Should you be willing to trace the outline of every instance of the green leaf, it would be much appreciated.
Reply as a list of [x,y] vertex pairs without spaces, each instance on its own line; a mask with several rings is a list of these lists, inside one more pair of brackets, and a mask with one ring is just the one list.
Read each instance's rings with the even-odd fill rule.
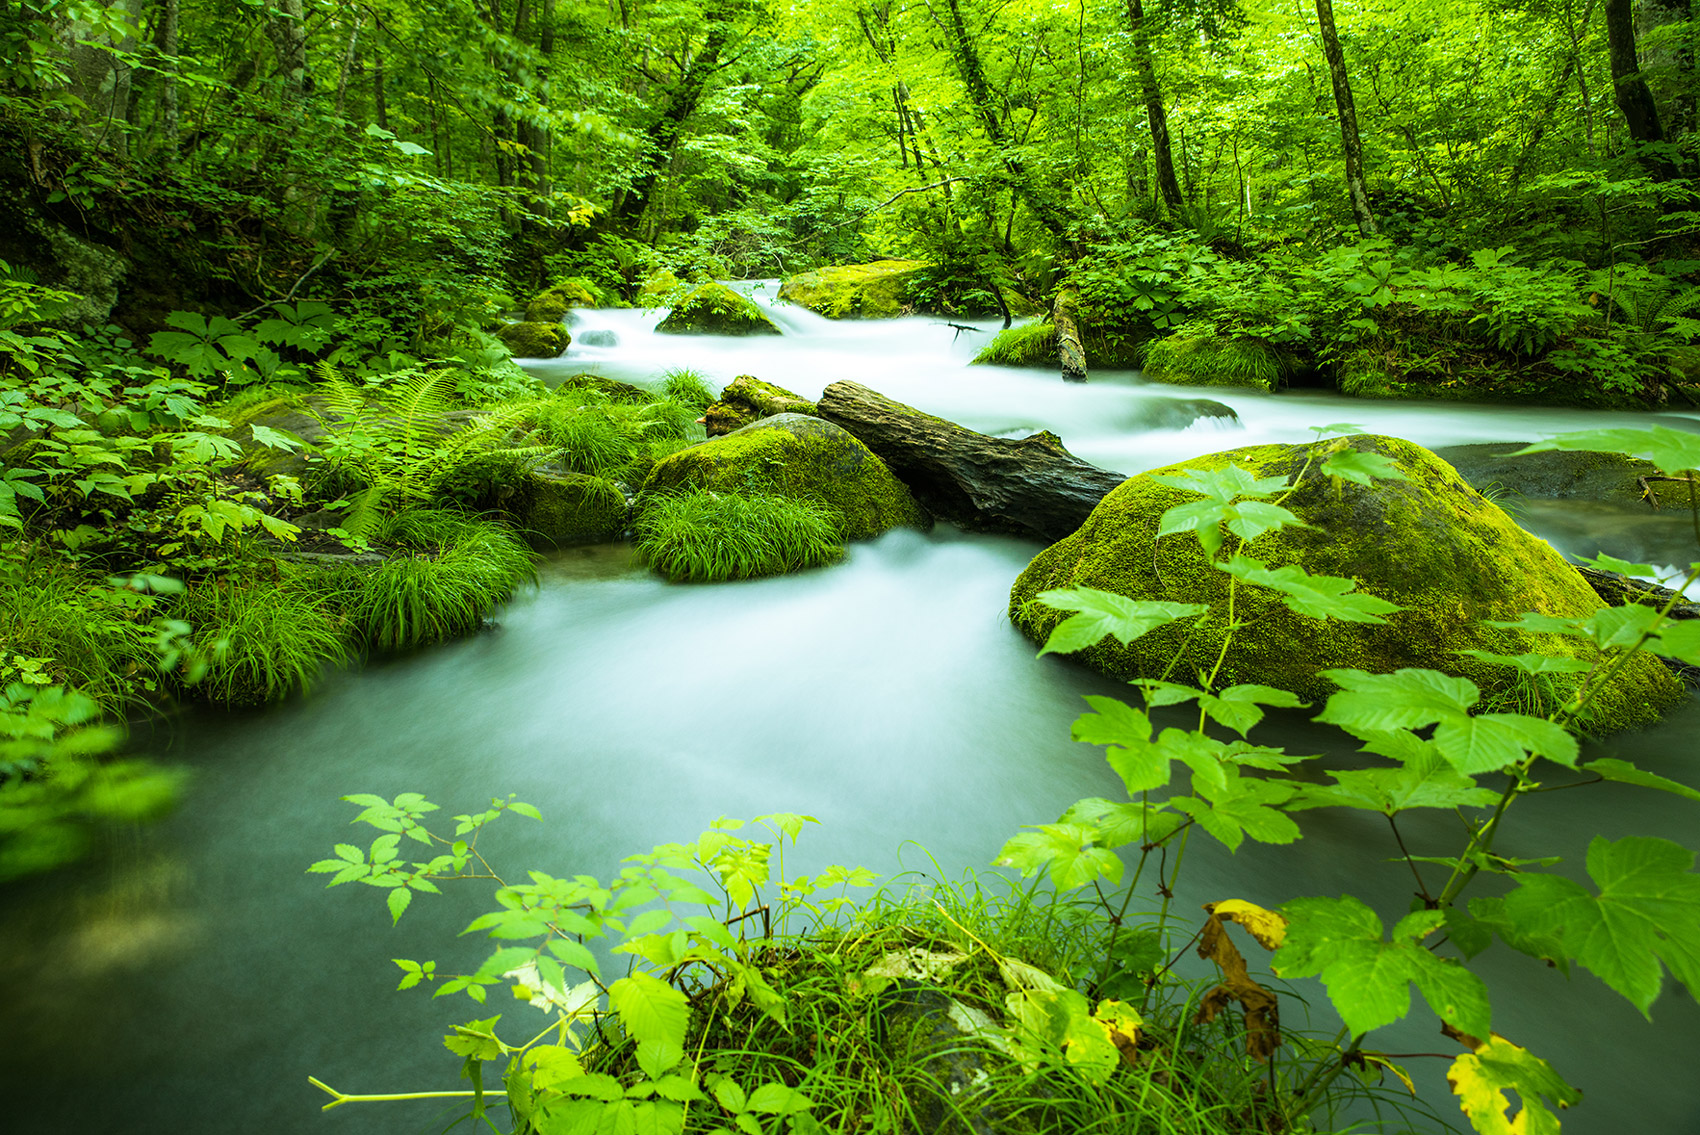
[[815,1106],[814,1101],[796,1089],[780,1082],[769,1082],[757,1088],[749,1097],[747,1110],[772,1115],[789,1115],[808,1110]]
[[1597,835],[1590,843],[1586,863],[1588,875],[1599,889],[1596,895],[1571,879],[1549,874],[1520,875],[1519,887],[1504,898],[1504,915],[1527,933],[1555,937],[1566,953],[1647,1014],[1663,983],[1658,949],[1667,941],[1690,942],[1700,937],[1700,877],[1693,874],[1694,853],[1668,840],[1633,836],[1614,842]]
[[1601,758],[1580,766],[1580,770],[1594,773],[1606,780],[1651,788],[1681,796],[1694,801],[1700,801],[1700,790],[1656,774],[1642,770],[1629,762],[1614,758]]
[[1379,616],[1401,610],[1398,606],[1375,596],[1353,593],[1357,581],[1340,577],[1313,575],[1296,565],[1288,565],[1271,571],[1263,562],[1237,554],[1227,563],[1214,566],[1247,583],[1269,587],[1282,593],[1284,603],[1296,613],[1315,618],[1377,624],[1386,622]]
[[1421,742],[1422,750],[1399,767],[1329,772],[1337,783],[1333,786],[1306,786],[1294,808],[1338,806],[1374,811],[1391,816],[1412,808],[1486,807],[1494,803],[1499,794],[1490,789],[1478,787],[1472,778],[1460,772],[1443,758],[1431,743]]
[[640,1066],[652,1078],[658,1078],[683,1058],[683,1045],[689,1022],[689,1004],[683,993],[646,972],[638,971],[611,984],[608,988],[609,1000],[628,1033],[637,1040]]
[[1119,882],[1123,869],[1122,861],[1113,852],[1094,843],[1095,829],[1081,825],[1060,823],[1037,826],[1036,830],[1020,834],[1007,841],[995,861],[997,865],[1015,867],[1026,877],[1043,868],[1048,870],[1054,885],[1060,890],[1068,890],[1089,884],[1101,875],[1114,883]]
[[1059,823],[1091,825],[1096,828],[1096,842],[1107,848],[1115,848],[1127,845],[1152,843],[1162,840],[1179,828],[1184,820],[1161,803],[1144,803],[1137,801],[1113,801],[1101,798],[1089,798],[1078,801],[1059,819]]
[[1321,473],[1351,481],[1368,487],[1373,479],[1408,480],[1406,474],[1388,457],[1381,453],[1360,451],[1348,449],[1334,455],[1320,466]]
[[1460,714],[1448,718],[1436,728],[1433,739],[1441,754],[1461,772],[1470,775],[1497,771],[1522,760],[1526,751],[1573,768],[1580,752],[1577,740],[1560,727],[1542,719],[1520,714],[1495,713],[1472,716]]
[[1376,734],[1431,725],[1465,712],[1479,700],[1480,689],[1468,679],[1449,676],[1436,671],[1406,668],[1390,674],[1372,674],[1353,669],[1329,669],[1319,673],[1343,688],[1330,697],[1324,711],[1313,720],[1357,732]]
[[[1484,1135],[1558,1135],[1560,1122],[1544,1104],[1544,1096],[1563,1109],[1580,1101],[1581,1093],[1562,1079],[1548,1063],[1496,1035],[1473,1051],[1456,1057],[1448,1073],[1448,1081],[1476,1131]],[[1516,1091],[1523,1105],[1517,1115],[1508,1121],[1506,1091]]]
[[1170,487],[1200,494],[1221,504],[1229,504],[1241,497],[1263,497],[1288,486],[1289,479],[1284,476],[1261,478],[1231,462],[1224,468],[1212,470],[1188,468],[1179,474],[1163,475],[1152,474],[1152,480]]
[[1665,474],[1674,476],[1691,469],[1700,469],[1700,434],[1659,425],[1647,427],[1622,427],[1564,433],[1515,451],[1513,456],[1555,450],[1621,453],[1651,461]]
[[1053,629],[1040,653],[1069,653],[1094,645],[1110,635],[1124,644],[1177,620],[1206,613],[1208,605],[1130,599],[1116,594],[1091,588],[1082,588],[1046,590],[1037,597],[1040,601],[1057,610],[1076,612]]
[[1592,663],[1573,657],[1527,653],[1516,655],[1508,655],[1473,649],[1465,649],[1457,652],[1484,662],[1511,667],[1532,675],[1547,673],[1579,673],[1592,669]]
[[1629,576],[1657,577],[1660,573],[1660,569],[1654,565],[1633,563],[1618,558],[1602,552],[1593,558],[1579,557],[1581,563],[1599,570]]
[[1700,667],[1700,619],[1685,619],[1665,622],[1660,628],[1656,636],[1647,643],[1647,648],[1655,653]]
[[1211,719],[1243,736],[1263,719],[1264,713],[1260,706],[1265,705],[1286,708],[1295,708],[1305,704],[1293,693],[1267,686],[1252,684],[1240,684],[1225,689],[1218,695],[1201,694],[1198,698],[1201,707]]

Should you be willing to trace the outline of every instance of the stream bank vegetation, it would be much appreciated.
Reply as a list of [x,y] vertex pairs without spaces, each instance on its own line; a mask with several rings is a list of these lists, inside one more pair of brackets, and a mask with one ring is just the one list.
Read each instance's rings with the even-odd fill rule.
[[[1093,696],[1073,739],[1102,746],[1127,796],[1081,799],[1056,820],[1011,836],[996,861],[1032,880],[898,881],[867,900],[846,893],[877,881],[869,872],[841,867],[793,877],[784,863],[811,817],[789,814],[717,822],[695,840],[631,856],[616,880],[533,872],[512,883],[477,851],[478,832],[507,813],[541,817],[510,798],[443,828],[421,795],[345,797],[380,834],[366,848],[344,843],[308,870],[383,891],[392,921],[448,879],[492,881],[496,908],[466,926],[500,943],[476,968],[455,974],[436,962],[397,959],[401,986],[485,999],[502,987],[549,1016],[502,1023],[506,1012],[459,1024],[443,1039],[472,1088],[370,1096],[326,1086],[330,1108],[399,1099],[464,1098],[474,1119],[502,1109],[517,1132],[950,1130],[1280,1132],[1363,1126],[1350,1101],[1366,1092],[1405,1129],[1425,1120],[1411,1060],[1440,1059],[1462,1117],[1481,1134],[1560,1129],[1558,1113],[1582,1098],[1530,1039],[1496,1033],[1493,991],[1470,962],[1496,941],[1540,964],[1584,968],[1648,1015],[1669,978],[1700,991],[1691,943],[1700,931],[1700,880],[1693,851],[1660,837],[1593,837],[1582,878],[1554,871],[1556,857],[1510,857],[1495,848],[1529,794],[1613,782],[1700,800],[1700,790],[1610,756],[1586,759],[1580,742],[1594,704],[1643,653],[1700,664],[1700,621],[1671,619],[1676,597],[1569,617],[1526,613],[1516,627],[1576,640],[1580,654],[1473,655],[1526,677],[1566,676],[1532,712],[1484,711],[1476,682],[1429,669],[1324,671],[1334,689],[1313,718],[1358,741],[1368,767],[1331,768],[1250,738],[1270,712],[1305,708],[1293,692],[1223,677],[1249,591],[1267,591],[1303,617],[1373,625],[1397,608],[1344,580],[1258,559],[1269,536],[1301,521],[1283,505],[1313,470],[1263,478],[1234,465],[1187,469],[1162,478],[1190,498],[1164,512],[1160,539],[1195,542],[1228,583],[1219,604],[1137,600],[1086,587],[1046,590],[1032,601],[1065,613],[1040,652],[1066,654],[1215,615],[1227,624],[1216,658],[1190,672],[1132,680],[1142,705]],[[1234,894],[1206,904],[1202,922],[1175,907],[1192,838],[1286,846],[1303,837],[1299,814],[1328,807],[1382,814],[1416,890],[1408,910],[1380,912],[1355,896],[1295,898],[1272,908]],[[1528,448],[1629,452],[1678,477],[1700,469],[1700,438],[1659,427],[1570,433]],[[1395,1055],[1376,1047],[1376,1032],[1411,1015],[1413,984],[1454,1054]],[[1316,477],[1360,483],[1406,476],[1393,462],[1313,448]],[[1409,846],[1399,820],[1417,808],[1455,811],[1464,827],[1453,846]],[[1340,1025],[1332,1037],[1309,1035],[1282,1022],[1315,977]],[[1209,981],[1177,972],[1188,950],[1214,967]],[[1593,567],[1631,575],[1650,570],[1601,554]]]

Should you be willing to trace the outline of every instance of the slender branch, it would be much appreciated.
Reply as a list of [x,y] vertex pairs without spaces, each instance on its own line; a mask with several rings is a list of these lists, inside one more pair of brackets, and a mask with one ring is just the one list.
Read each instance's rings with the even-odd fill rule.
[[1386,817],[1392,830],[1401,852],[1412,872],[1424,900],[1432,910],[1434,901],[1426,886],[1414,861],[1403,840],[1393,815],[1387,813]]
[[310,1075],[309,1082],[333,1097],[331,1102],[322,1106],[322,1111],[328,1111],[348,1103],[385,1102],[426,1099],[471,1098],[478,1096],[507,1096],[504,1090],[464,1091],[438,1091],[385,1094],[347,1094],[332,1088]]
[[947,186],[953,183],[969,180],[963,176],[953,176],[928,185],[903,189],[885,201],[848,220],[824,227],[824,232],[861,221],[871,214],[892,204],[904,195],[928,191]]

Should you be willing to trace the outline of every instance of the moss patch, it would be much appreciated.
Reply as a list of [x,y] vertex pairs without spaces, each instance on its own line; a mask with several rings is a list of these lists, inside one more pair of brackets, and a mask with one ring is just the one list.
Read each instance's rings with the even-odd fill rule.
[[1185,323],[1168,336],[1145,344],[1143,366],[1146,377],[1159,381],[1184,385],[1241,386],[1273,391],[1283,386],[1299,367],[1296,355],[1263,339],[1244,335],[1221,336],[1211,323]]
[[666,306],[675,294],[682,292],[685,286],[683,282],[675,273],[668,269],[662,269],[652,275],[637,289],[637,301],[643,306]]
[[555,475],[533,473],[527,476],[511,510],[516,523],[535,547],[554,547],[610,541],[620,538],[626,527],[628,510],[626,498],[618,487],[604,478],[574,473]]
[[527,321],[506,325],[496,333],[515,358],[555,358],[564,353],[571,341],[571,335],[559,323]]
[[[1340,666],[1385,673],[1404,667],[1429,668],[1467,677],[1482,687],[1485,702],[1505,704],[1523,694],[1511,670],[1460,657],[1458,651],[1471,648],[1509,654],[1536,652],[1591,659],[1593,648],[1572,639],[1487,628],[1483,620],[1513,620],[1529,610],[1556,616],[1580,616],[1601,608],[1600,599],[1557,553],[1468,486],[1451,467],[1420,446],[1394,438],[1365,435],[1315,444],[1385,454],[1411,479],[1362,485],[1333,483],[1312,469],[1285,504],[1310,526],[1265,535],[1246,547],[1244,553],[1273,566],[1298,564],[1310,572],[1356,579],[1361,590],[1404,607],[1379,625],[1326,621],[1294,614],[1266,588],[1240,587],[1235,614],[1245,624],[1233,639],[1220,683],[1257,682],[1289,689],[1320,704],[1334,689],[1317,671]],[[1079,655],[1097,670],[1123,678],[1161,675],[1178,652],[1180,676],[1211,667],[1223,641],[1229,576],[1211,567],[1191,535],[1155,539],[1161,514],[1197,495],[1161,485],[1148,474],[1129,479],[1103,500],[1080,530],[1044,551],[1023,572],[1011,592],[1010,618],[1029,638],[1041,643],[1065,615],[1035,600],[1046,589],[1086,585],[1134,598],[1209,603],[1213,611],[1197,620],[1184,620],[1124,646],[1110,640]],[[1655,659],[1635,659],[1598,703],[1594,727],[1602,731],[1645,725],[1681,696],[1681,688]],[[1162,475],[1186,468],[1218,469],[1232,463],[1263,476],[1293,476],[1304,464],[1313,446],[1266,445],[1225,451],[1154,472]]]
[[721,283],[711,281],[695,286],[656,327],[658,333],[731,335],[780,334],[779,329],[754,302]]
[[706,432],[712,437],[728,434],[764,418],[787,413],[816,415],[816,404],[786,389],[748,375],[739,375],[727,385],[718,398],[706,407],[704,414]]
[[867,539],[898,526],[926,527],[931,522],[909,491],[869,449],[841,427],[817,418],[788,413],[765,419],[724,436],[680,451],[657,463],[644,485],[644,493],[695,488],[724,492],[768,493],[823,502],[841,514],[844,539]]
[[927,267],[926,262],[911,260],[882,260],[864,264],[829,267],[799,274],[785,281],[778,293],[778,299],[794,303],[830,318],[890,318],[905,314],[910,304],[910,289],[918,274]]
[[598,299],[583,282],[575,279],[570,279],[555,284],[532,298],[526,306],[525,319],[532,322],[559,322],[572,307],[598,307]]
[[1011,327],[1003,330],[972,360],[972,364],[1032,367],[1054,362],[1057,356],[1057,340],[1055,326],[1046,320]]

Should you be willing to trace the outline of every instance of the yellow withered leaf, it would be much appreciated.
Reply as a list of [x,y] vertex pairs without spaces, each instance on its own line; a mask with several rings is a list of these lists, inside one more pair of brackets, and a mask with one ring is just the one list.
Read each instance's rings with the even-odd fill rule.
[[1206,912],[1224,921],[1236,922],[1246,929],[1261,945],[1270,950],[1278,949],[1284,941],[1287,924],[1287,920],[1280,914],[1242,900],[1224,900],[1203,906]]
[[[1489,1039],[1454,1060],[1447,1079],[1475,1130],[1483,1135],[1558,1135],[1561,1125],[1542,1097],[1549,1097],[1562,1109],[1580,1100],[1580,1092],[1563,1080],[1547,1062],[1494,1033]],[[1516,1091],[1522,1106],[1512,1119],[1506,1118],[1507,1091]]]

